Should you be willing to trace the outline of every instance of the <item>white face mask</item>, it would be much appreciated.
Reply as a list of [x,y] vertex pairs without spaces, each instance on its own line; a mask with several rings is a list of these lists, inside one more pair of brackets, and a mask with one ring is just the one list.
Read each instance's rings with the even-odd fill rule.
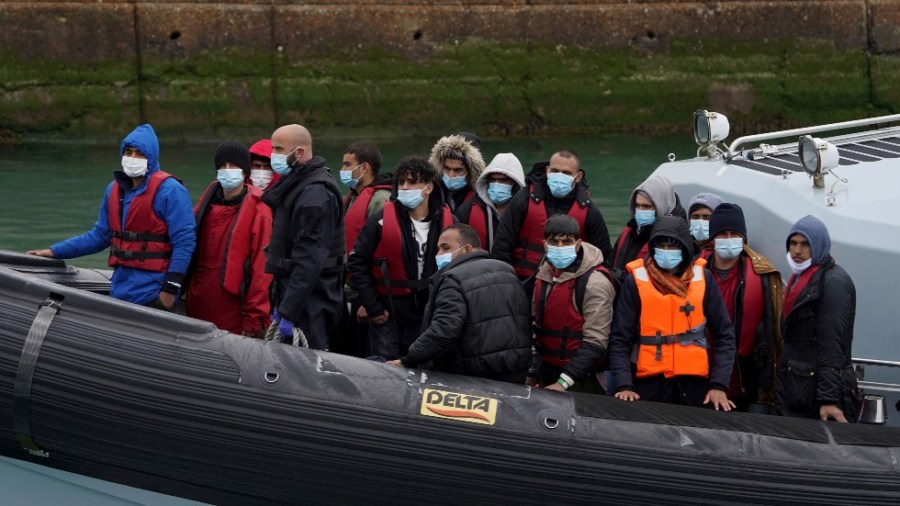
[[811,266],[812,259],[810,258],[805,261],[800,263],[796,263],[791,256],[790,251],[786,255],[788,265],[791,270],[793,274],[798,276],[808,268]]
[[122,169],[128,177],[135,178],[143,176],[147,173],[148,167],[148,160],[145,159],[122,156]]
[[250,179],[253,185],[261,190],[265,190],[271,182],[274,176],[274,171],[265,169],[252,169],[250,175]]

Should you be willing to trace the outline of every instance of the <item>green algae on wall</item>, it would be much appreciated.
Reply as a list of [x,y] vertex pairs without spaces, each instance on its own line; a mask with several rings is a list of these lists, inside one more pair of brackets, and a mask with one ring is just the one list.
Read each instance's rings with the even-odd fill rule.
[[256,135],[280,123],[301,122],[325,135],[362,131],[381,136],[443,133],[463,127],[493,135],[688,130],[692,111],[704,107],[727,114],[736,128],[798,126],[879,114],[895,108],[900,96],[893,86],[900,65],[896,56],[869,56],[862,49],[840,48],[827,41],[799,39],[743,42],[673,38],[627,48],[600,48],[535,42],[516,44],[473,38],[461,43],[433,44],[427,53],[411,55],[382,48],[363,51],[329,50],[289,64],[286,57],[253,47],[205,48],[192,57],[171,58],[161,54],[144,55],[140,73],[128,58],[84,64],[31,59],[23,61],[8,53],[0,53],[0,128],[19,133],[52,132],[68,135],[120,134],[139,121],[152,121],[162,135],[189,138]]

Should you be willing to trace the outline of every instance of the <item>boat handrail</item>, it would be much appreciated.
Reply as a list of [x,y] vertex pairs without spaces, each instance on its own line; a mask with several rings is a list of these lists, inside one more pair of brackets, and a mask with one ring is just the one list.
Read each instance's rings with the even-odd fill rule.
[[871,382],[862,380],[857,382],[858,387],[865,390],[866,389],[890,392],[893,393],[900,393],[900,385],[891,383]]
[[853,364],[868,365],[880,366],[893,367],[900,367],[900,362],[896,361],[891,361],[874,359],[856,358],[852,358],[851,360]]
[[[861,375],[858,381],[858,386],[863,389],[868,389],[896,393],[900,393],[900,384],[892,383],[877,382],[865,381]],[[900,362],[876,359],[852,358],[852,363],[856,366],[865,366],[867,365],[879,367],[889,367],[900,368]],[[856,373],[860,376],[860,370]]]
[[728,148],[730,158],[741,152],[736,149],[740,146],[752,142],[775,139],[792,136],[798,136],[807,134],[852,128],[880,123],[884,123],[900,121],[900,114],[894,114],[885,116],[814,126],[753,135],[740,137],[734,140]]

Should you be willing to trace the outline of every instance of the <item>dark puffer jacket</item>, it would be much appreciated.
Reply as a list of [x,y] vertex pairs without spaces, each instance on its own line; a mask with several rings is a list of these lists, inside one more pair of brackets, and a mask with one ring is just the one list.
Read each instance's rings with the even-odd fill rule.
[[829,257],[812,277],[783,321],[784,346],[779,368],[779,380],[776,393],[776,411],[782,415],[813,418],[819,418],[819,408],[823,405],[837,405],[851,423],[856,420],[860,401],[855,374],[851,364],[851,351],[856,304],[855,287],[849,275]]
[[433,278],[429,301],[425,310],[423,333],[410,347],[407,355],[401,361],[405,367],[415,367],[431,361],[436,361],[436,368],[443,371],[519,383],[523,383],[531,360],[531,321],[530,308],[524,289],[510,266],[500,261],[489,259],[486,251],[478,251],[455,259]]

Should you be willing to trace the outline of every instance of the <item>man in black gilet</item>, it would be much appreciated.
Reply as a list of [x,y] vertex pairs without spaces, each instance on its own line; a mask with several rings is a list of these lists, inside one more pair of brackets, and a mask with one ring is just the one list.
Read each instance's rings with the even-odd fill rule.
[[263,201],[273,209],[274,218],[272,236],[267,253],[266,272],[273,273],[272,302],[279,331],[283,341],[318,349],[327,350],[329,346],[329,334],[334,328],[340,314],[343,302],[342,273],[344,254],[344,226],[340,192],[323,158],[313,155],[311,134],[304,126],[293,124],[278,128],[272,135],[271,168],[282,177],[264,192]]

